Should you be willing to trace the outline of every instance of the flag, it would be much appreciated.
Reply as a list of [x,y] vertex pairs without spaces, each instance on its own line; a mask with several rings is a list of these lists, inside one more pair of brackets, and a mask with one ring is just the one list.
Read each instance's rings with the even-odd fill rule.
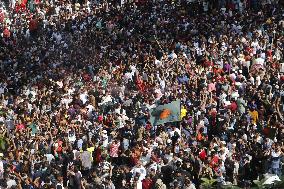
[[181,113],[180,100],[177,100],[170,103],[162,105],[157,106],[157,107],[150,110],[150,121],[153,126],[164,124],[169,122],[173,122],[180,121]]

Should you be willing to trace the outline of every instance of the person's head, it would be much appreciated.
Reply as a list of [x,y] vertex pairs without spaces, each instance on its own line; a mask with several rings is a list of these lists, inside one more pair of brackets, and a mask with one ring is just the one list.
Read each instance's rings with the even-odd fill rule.
[[77,166],[74,166],[74,171],[76,174],[79,170]]
[[166,166],[167,165],[169,161],[168,160],[167,158],[163,158],[163,162]]

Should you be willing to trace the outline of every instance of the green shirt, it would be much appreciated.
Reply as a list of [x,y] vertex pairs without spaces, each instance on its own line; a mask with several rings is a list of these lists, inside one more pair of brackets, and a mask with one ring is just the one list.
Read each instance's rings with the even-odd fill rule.
[[33,129],[32,130],[32,134],[35,135],[37,132],[37,126],[33,123],[32,122],[29,126],[29,128]]

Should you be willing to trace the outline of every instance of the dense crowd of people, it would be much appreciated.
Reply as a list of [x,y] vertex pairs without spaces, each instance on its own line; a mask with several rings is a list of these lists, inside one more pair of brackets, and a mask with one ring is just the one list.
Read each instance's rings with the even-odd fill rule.
[[[278,0],[223,0],[201,1],[189,0],[91,1],[69,1],[11,0],[9,4],[2,4],[0,10],[0,70],[0,128],[0,188],[35,189],[127,189],[189,189],[202,188],[204,178],[215,181],[211,187],[218,188],[230,184],[244,188],[254,186],[253,180],[262,179],[264,174],[273,174],[280,177],[283,171],[284,133],[283,121],[284,101],[283,49],[284,39],[284,9]],[[149,111],[157,106],[169,103],[177,99],[181,100],[181,121],[159,125],[151,125]]]

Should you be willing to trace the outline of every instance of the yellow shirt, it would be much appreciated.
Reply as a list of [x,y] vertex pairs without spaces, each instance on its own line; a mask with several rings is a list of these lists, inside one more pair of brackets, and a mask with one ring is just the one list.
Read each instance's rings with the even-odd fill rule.
[[255,124],[257,123],[258,119],[258,113],[255,109],[254,111],[249,111],[249,113],[252,118],[252,123]]
[[93,161],[93,158],[92,153],[94,152],[95,148],[93,147],[87,148],[87,151],[90,152],[91,156],[91,161]]
[[182,107],[181,112],[181,116],[180,114],[181,119],[186,116],[187,110],[186,109]]

